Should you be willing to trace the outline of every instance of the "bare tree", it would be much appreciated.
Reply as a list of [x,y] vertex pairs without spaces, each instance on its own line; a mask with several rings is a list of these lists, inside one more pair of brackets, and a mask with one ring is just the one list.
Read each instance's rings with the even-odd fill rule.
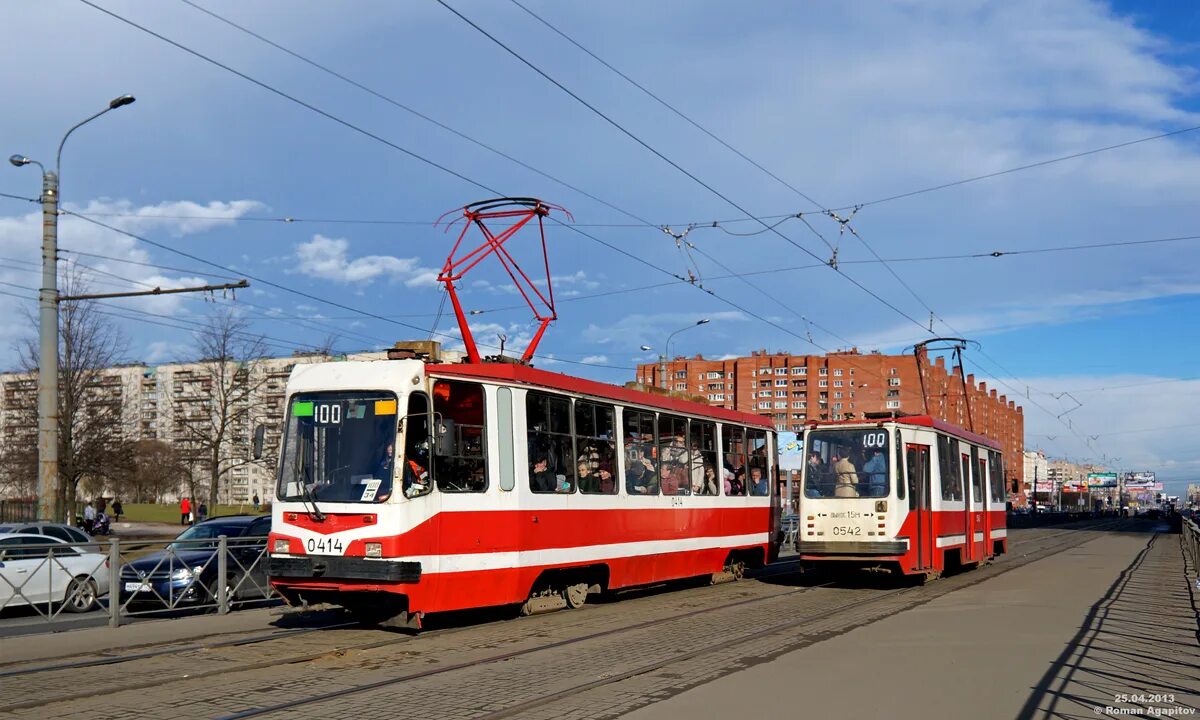
[[[74,516],[76,496],[81,480],[88,478],[96,484],[115,478],[128,444],[122,413],[122,388],[119,377],[107,372],[122,359],[127,347],[126,339],[93,301],[62,301],[59,306],[59,486],[57,490],[57,508],[69,518]],[[59,279],[63,295],[85,294],[89,287],[80,270],[69,265]],[[24,434],[21,444],[32,443],[32,447],[18,447],[11,450],[17,462],[27,466],[29,456],[36,458],[36,433]],[[23,369],[32,374],[37,372],[38,349],[36,341],[30,338],[21,352]],[[24,395],[24,405],[17,411],[28,418],[29,427],[37,427],[36,393]]]
[[167,493],[176,489],[187,479],[187,469],[182,462],[178,451],[168,443],[154,439],[142,439],[133,444],[129,457],[128,470],[113,486],[114,492],[128,501],[139,502],[159,502]]
[[207,496],[209,506],[215,508],[221,483],[234,468],[254,462],[250,452],[253,412],[251,401],[265,380],[265,374],[259,371],[259,366],[267,351],[262,336],[249,333],[249,323],[230,310],[224,310],[210,318],[196,335],[196,349],[200,358],[191,371],[176,371],[174,381],[177,386],[172,395],[175,429],[184,464],[197,465],[207,471]]

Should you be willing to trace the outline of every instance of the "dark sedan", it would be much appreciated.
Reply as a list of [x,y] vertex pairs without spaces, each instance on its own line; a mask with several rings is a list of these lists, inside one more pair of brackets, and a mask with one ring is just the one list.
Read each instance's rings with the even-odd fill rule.
[[[190,527],[162,550],[149,554],[122,566],[117,588],[122,605],[132,610],[152,608],[159,609],[216,605],[221,592],[225,592],[230,602],[267,598],[270,594],[266,563],[266,544],[271,525],[271,516],[232,516],[211,519]],[[226,576],[223,583],[219,581],[219,538],[222,534],[227,538]]]

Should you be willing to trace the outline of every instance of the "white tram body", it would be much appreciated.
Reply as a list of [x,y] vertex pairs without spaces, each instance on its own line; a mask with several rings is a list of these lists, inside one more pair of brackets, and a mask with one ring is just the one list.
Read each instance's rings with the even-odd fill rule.
[[570,606],[582,603],[587,593],[725,571],[767,562],[777,548],[778,507],[773,429],[755,416],[507,363],[435,364],[408,359],[297,365],[290,378],[270,546],[270,582],[290,602],[330,602],[375,620],[450,610],[532,602],[531,598],[564,597]]
[[1006,484],[1000,446],[996,442],[930,416],[911,416],[879,421],[852,421],[810,424],[805,433],[805,467],[796,548],[803,561],[896,569],[905,574],[939,575],[948,567],[977,564],[1007,551]]

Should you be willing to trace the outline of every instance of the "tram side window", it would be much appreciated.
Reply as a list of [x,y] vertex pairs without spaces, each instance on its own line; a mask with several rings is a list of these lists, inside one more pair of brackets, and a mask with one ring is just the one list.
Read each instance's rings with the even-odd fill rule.
[[749,493],[755,496],[765,496],[769,494],[770,484],[769,478],[771,467],[768,455],[767,440],[767,434],[765,430],[747,429],[747,439],[749,450],[749,471],[747,482]]
[[441,492],[458,492],[484,493],[488,486],[487,474],[484,393],[482,386],[474,383],[455,381],[439,381],[434,385],[433,399],[436,427],[436,437],[434,445],[434,477]]
[[540,493],[569,493],[574,491],[576,476],[576,463],[571,422],[572,417],[571,402],[569,398],[530,391],[527,395],[527,413],[530,490]]
[[905,500],[906,483],[904,475],[905,466],[904,449],[904,442],[899,430],[896,430],[896,487],[897,495],[899,500]]
[[957,441],[949,437],[938,435],[938,447],[941,495],[943,501],[963,501],[963,489],[957,450]]
[[722,429],[723,466],[722,472],[724,491],[726,495],[737,496],[744,496],[746,492],[746,458],[745,429],[740,426],[725,425]]
[[658,424],[658,452],[661,490],[663,495],[685,495],[690,493],[689,473],[691,464],[687,436],[687,420],[681,416],[659,415]]
[[614,494],[616,490],[614,411],[612,407],[584,401],[575,401],[575,430],[578,456],[577,476],[580,492],[588,494]]
[[[972,474],[969,456],[965,453],[960,454],[961,470],[961,475],[964,480],[970,479]],[[968,503],[972,501],[971,496],[965,499]],[[975,490],[972,487],[972,492]]]
[[691,490],[693,495],[719,495],[716,467],[716,438],[715,423],[691,420],[689,424],[689,442],[692,452],[690,471]]
[[631,495],[659,495],[659,484],[657,462],[658,455],[655,447],[656,427],[656,419],[653,413],[626,409],[623,414],[624,450],[623,474],[627,493]]
[[1006,489],[1004,481],[1003,467],[1001,453],[991,450],[988,454],[989,469],[989,473],[991,481],[991,500],[995,503],[1006,503]]

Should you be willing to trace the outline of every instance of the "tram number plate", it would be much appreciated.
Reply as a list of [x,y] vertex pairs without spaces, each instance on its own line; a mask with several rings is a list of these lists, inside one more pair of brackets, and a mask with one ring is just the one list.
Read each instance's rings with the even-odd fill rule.
[[832,535],[837,536],[858,536],[862,535],[862,527],[842,526],[834,526],[832,529]]
[[331,538],[324,537],[320,538],[310,538],[306,540],[306,549],[309,554],[343,555],[345,551],[343,541],[338,538]]

